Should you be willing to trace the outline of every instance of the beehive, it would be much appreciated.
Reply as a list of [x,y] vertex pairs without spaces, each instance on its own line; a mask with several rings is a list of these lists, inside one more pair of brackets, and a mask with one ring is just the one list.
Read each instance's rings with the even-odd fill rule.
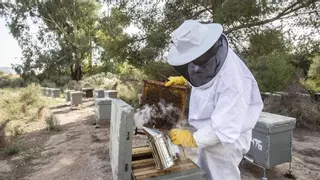
[[[190,90],[188,86],[172,86],[166,87],[164,82],[155,81],[151,80],[144,80],[144,83],[142,91],[141,102],[141,106],[143,106],[147,104],[150,105],[157,105],[160,101],[164,101],[167,104],[171,104],[180,111],[176,114],[172,114],[169,116],[173,116],[176,120],[173,122],[177,123],[186,119],[185,114],[187,103],[187,101]],[[157,123],[150,125],[154,126],[153,125],[157,128],[164,128],[169,129],[175,124],[163,124],[166,123],[165,115],[163,118],[157,118],[152,121]]]

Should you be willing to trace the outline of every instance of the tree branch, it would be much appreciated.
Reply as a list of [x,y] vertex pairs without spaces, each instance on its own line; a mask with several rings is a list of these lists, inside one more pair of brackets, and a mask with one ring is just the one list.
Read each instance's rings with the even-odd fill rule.
[[311,2],[304,4],[302,4],[299,6],[295,8],[293,8],[301,2],[297,1],[298,2],[294,3],[286,8],[276,16],[275,17],[264,20],[261,21],[244,24],[228,29],[225,33],[228,34],[232,32],[240,29],[252,27],[266,24],[282,18],[282,17],[287,15],[293,12],[309,6],[309,5],[313,3]]

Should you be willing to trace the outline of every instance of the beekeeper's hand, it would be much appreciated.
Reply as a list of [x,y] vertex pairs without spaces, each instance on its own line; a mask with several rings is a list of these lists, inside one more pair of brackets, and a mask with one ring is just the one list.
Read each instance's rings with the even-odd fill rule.
[[194,139],[192,134],[187,130],[176,129],[172,129],[170,133],[170,138],[173,143],[177,145],[181,145],[187,147],[197,147],[197,145],[195,139]]
[[187,81],[186,80],[183,76],[172,76],[168,78],[170,80],[166,82],[165,85],[165,86],[178,85],[185,85]]

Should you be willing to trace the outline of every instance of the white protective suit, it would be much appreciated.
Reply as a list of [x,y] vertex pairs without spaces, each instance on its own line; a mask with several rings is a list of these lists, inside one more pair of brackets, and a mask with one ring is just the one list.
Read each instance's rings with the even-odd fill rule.
[[189,123],[198,130],[193,135],[199,149],[199,166],[204,170],[210,179],[219,180],[241,180],[238,166],[244,155],[249,151],[252,137],[252,130],[260,116],[263,108],[263,104],[258,86],[256,80],[241,59],[229,48],[225,62],[215,77],[208,83],[200,87],[192,87],[190,102],[189,119]]

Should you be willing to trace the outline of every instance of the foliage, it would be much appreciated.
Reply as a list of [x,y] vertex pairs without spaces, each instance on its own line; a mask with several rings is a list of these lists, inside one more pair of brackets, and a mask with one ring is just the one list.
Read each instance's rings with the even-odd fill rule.
[[268,29],[258,33],[250,35],[250,44],[248,49],[243,52],[243,54],[246,58],[246,61],[248,66],[254,75],[259,84],[260,90],[264,92],[281,91],[290,83],[291,83],[295,70],[291,62],[293,58],[289,53],[289,49],[288,44],[284,41],[283,34],[278,30]]
[[24,86],[26,84],[22,78],[18,76],[9,74],[3,74],[1,75],[0,73],[0,88],[15,88]]
[[60,124],[58,120],[52,115],[51,115],[47,117],[46,116],[45,122],[47,129],[47,131],[58,131],[60,130],[60,126],[59,126]]
[[31,84],[25,88],[17,89],[0,89],[0,123],[5,120],[10,120],[6,127],[6,134],[13,136],[17,136],[23,134],[26,130],[28,122],[40,119],[39,114],[43,107],[57,103],[57,101],[53,100],[40,96],[40,86],[35,84]]
[[[1,4],[3,9],[3,13],[7,20],[11,33],[18,41],[23,53],[23,64],[14,66],[16,71],[25,79],[29,78],[38,77],[43,79],[48,78],[57,77],[61,75],[69,75],[75,80],[81,80],[83,73],[90,73],[92,65],[92,59],[93,43],[96,30],[96,23],[98,16],[98,5],[96,1],[92,0],[72,0],[68,1],[52,0],[45,1],[23,0],[17,1],[9,1]],[[38,29],[35,33],[30,31],[30,19]],[[83,67],[86,67],[86,72],[83,72]]]
[[113,85],[114,87],[118,81],[117,76],[111,73],[100,73],[88,77],[84,77],[83,80],[80,81],[80,86],[85,88],[86,87],[99,88],[108,89],[112,89]]
[[[6,18],[11,33],[18,41],[23,53],[23,65],[14,65],[15,69],[25,81],[38,82],[50,81],[60,87],[65,85],[71,79],[77,81],[81,80],[84,75],[93,75],[96,67],[101,72],[117,73],[118,67],[127,62],[136,67],[153,67],[152,62],[157,62],[156,65],[163,66],[159,62],[164,61],[166,52],[170,46],[170,33],[186,19],[198,19],[204,23],[215,22],[223,24],[225,34],[227,34],[231,44],[237,53],[242,53],[246,59],[250,56],[259,57],[266,56],[263,52],[268,52],[269,48],[276,49],[280,52],[292,53],[293,49],[287,46],[283,46],[282,40],[289,44],[296,40],[300,44],[315,44],[314,35],[319,32],[319,20],[320,0],[289,1],[245,0],[247,1],[230,0],[202,1],[186,0],[150,1],[111,1],[77,0],[64,1],[58,0],[37,1],[31,0],[17,0],[0,2],[0,14]],[[294,49],[295,56],[290,60],[293,65],[302,69],[307,72],[309,63],[306,59],[313,50],[306,51],[300,46]],[[127,30],[132,24],[139,29],[136,34],[130,34]],[[265,49],[257,49],[255,45],[248,48],[248,44],[266,44]],[[158,78],[149,68],[142,68],[146,73]],[[301,35],[295,33],[299,29],[309,29]],[[290,30],[283,30],[284,25],[291,26]],[[93,65],[93,59],[97,59],[99,64]],[[276,39],[276,37],[282,36],[282,31],[287,36]],[[255,53],[249,54],[245,53],[248,49]],[[99,52],[97,57],[93,57],[94,52]],[[161,74],[167,74],[164,70]]]
[[264,110],[268,112],[274,113],[291,117],[295,117],[297,120],[297,127],[302,127],[307,128],[313,130],[320,130],[320,106],[319,102],[315,102],[310,96],[302,96],[296,93],[299,92],[308,92],[298,83],[296,83],[290,86],[289,86],[287,90],[288,94],[280,97],[280,98],[275,96],[271,96],[266,99],[264,103]]
[[312,64],[311,62],[310,68],[308,72],[308,75],[310,77],[302,82],[308,89],[312,91],[316,91],[319,92],[320,90],[320,56],[318,55],[316,56],[314,56],[311,60]]
[[314,79],[320,79],[320,55],[319,55],[317,56],[316,56],[312,58],[312,62],[308,73],[308,76]]
[[9,145],[8,147],[4,148],[4,152],[7,156],[11,156],[15,155],[19,153],[20,149],[17,145],[13,144]]
[[135,46],[139,53],[135,53],[129,56],[136,57],[135,60],[143,63],[153,61],[159,56],[163,56],[169,45],[170,33],[182,23],[185,19],[198,19],[204,23],[215,22],[223,24],[225,34],[227,34],[232,45],[238,53],[245,48],[251,34],[265,29],[268,27],[272,29],[276,28],[280,28],[286,25],[290,25],[296,28],[310,29],[310,33],[306,33],[301,36],[293,33],[293,31],[286,31],[291,37],[297,40],[311,40],[309,37],[318,32],[319,24],[318,17],[320,2],[317,0],[295,1],[268,1],[264,0],[260,1],[252,0],[243,1],[233,0],[223,1],[225,0],[209,1],[177,0],[170,0],[165,2],[159,1],[155,1],[149,5],[144,5],[145,1],[134,2],[118,5],[128,12],[128,16],[132,18],[132,23],[139,27],[140,32],[136,37],[132,37],[136,40]]
[[253,63],[250,62],[251,61],[253,60],[249,59],[250,60],[248,66],[249,66],[257,81],[259,85],[260,90],[264,92],[271,92],[280,91],[284,89],[289,83],[291,83],[294,70],[294,67],[288,62],[291,60],[291,56],[287,54],[271,54],[271,55],[259,57],[259,58],[254,59]]

